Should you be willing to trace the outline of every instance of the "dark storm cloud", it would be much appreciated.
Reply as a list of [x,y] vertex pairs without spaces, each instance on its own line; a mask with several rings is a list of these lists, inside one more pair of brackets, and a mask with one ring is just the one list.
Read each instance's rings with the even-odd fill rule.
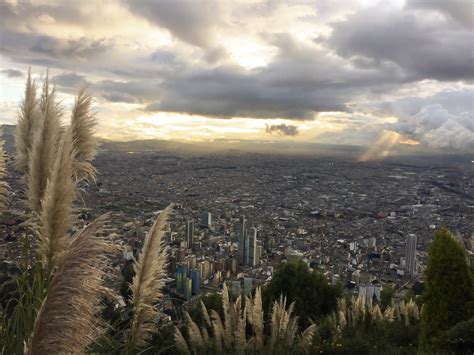
[[474,2],[467,0],[432,0],[428,1],[424,0],[408,0],[406,4],[407,8],[424,9],[430,9],[435,10],[443,14],[452,18],[457,21],[461,24],[472,29],[472,27],[474,24]]
[[272,82],[271,73],[265,71],[249,74],[226,68],[221,68],[213,70],[197,71],[167,80],[163,85],[163,94],[159,101],[146,106],[147,111],[163,111],[180,112],[225,118],[234,117],[274,118],[278,117],[293,119],[312,119],[314,113],[322,111],[337,111],[346,109],[343,99],[333,90],[319,90],[315,88],[309,88],[306,79],[300,80],[296,77],[288,77],[285,83]]
[[220,118],[243,117],[266,118],[281,118],[302,120],[313,119],[316,113],[328,111],[351,111],[346,103],[363,90],[386,90],[406,82],[407,78],[396,67],[384,66],[385,71],[369,69],[347,68],[343,60],[325,51],[298,41],[287,35],[267,36],[267,40],[277,47],[280,53],[266,67],[249,71],[236,66],[223,66],[213,69],[203,68],[189,69],[182,73],[176,73],[169,77],[165,77],[161,86],[162,94],[158,100],[146,107],[146,111],[166,111],[190,113]]
[[6,75],[7,77],[12,78],[23,77],[23,72],[19,70],[13,69],[2,69],[4,70],[0,70],[1,73]]
[[68,62],[62,63],[67,60],[80,61],[91,60],[102,55],[108,50],[112,48],[112,43],[108,40],[104,39],[92,40],[84,37],[76,39],[62,39],[40,34],[19,32],[2,31],[0,38],[0,53],[4,54],[16,61],[30,63],[37,63],[41,64],[41,60],[47,64],[53,64],[61,68],[66,66]]
[[279,124],[281,125],[269,125],[267,124],[265,129],[266,133],[272,134],[276,134],[284,136],[295,136],[299,133],[298,131],[298,127],[293,125]]
[[414,80],[433,79],[446,81],[457,80],[474,80],[474,60],[471,43],[474,33],[473,29],[460,26],[450,19],[442,20],[418,14],[409,8],[396,11],[383,10],[379,7],[366,9],[348,17],[346,21],[334,24],[332,36],[329,40],[329,44],[334,47],[339,55],[348,58],[353,59],[355,64],[366,61],[368,65],[378,66],[387,61],[395,63],[409,75],[415,75]]
[[83,14],[80,7],[75,7],[72,2],[61,4],[58,2],[52,2],[48,4],[36,4],[32,2],[20,1],[17,3],[10,3],[3,0],[0,4],[0,28],[9,30],[16,29],[24,29],[33,30],[38,21],[53,21],[56,23],[65,23],[84,24],[88,22],[88,18],[87,14]]
[[145,103],[157,97],[159,92],[159,88],[154,80],[132,81],[123,82],[111,80],[104,80],[94,83],[92,86],[93,91],[105,99],[112,102],[139,103]]
[[72,73],[64,73],[53,77],[53,82],[63,88],[71,89],[76,90],[79,88],[89,84],[90,83],[86,80],[85,76],[75,73],[71,72]]
[[203,47],[208,47],[212,46],[213,38],[212,31],[220,22],[219,9],[221,4],[217,1],[205,0],[158,1],[148,0],[141,0],[137,1],[131,0],[125,0],[124,2],[132,12],[145,18],[152,23],[168,30],[175,36],[183,41],[196,46]]

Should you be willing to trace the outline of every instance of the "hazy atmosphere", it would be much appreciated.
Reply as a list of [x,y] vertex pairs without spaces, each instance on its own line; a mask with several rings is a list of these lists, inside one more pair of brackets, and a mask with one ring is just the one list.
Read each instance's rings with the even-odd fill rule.
[[474,148],[473,85],[473,10],[471,1],[418,0],[398,1],[345,1],[333,0],[311,1],[124,1],[37,1],[30,3],[19,1],[4,1],[0,3],[1,112],[0,123],[15,124],[18,103],[23,96],[26,72],[31,65],[34,78],[44,76],[47,67],[66,107],[72,106],[74,93],[86,83],[96,97],[94,109],[98,112],[98,132],[101,137],[115,140],[158,139],[189,141],[242,140],[264,140],[373,146],[378,151],[401,145],[419,145],[416,149],[472,152]]

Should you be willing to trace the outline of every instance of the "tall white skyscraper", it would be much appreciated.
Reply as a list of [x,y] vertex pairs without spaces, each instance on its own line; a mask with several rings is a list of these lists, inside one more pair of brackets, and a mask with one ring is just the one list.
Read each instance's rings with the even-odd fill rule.
[[247,255],[247,265],[254,267],[256,265],[257,259],[257,229],[253,227],[251,227],[249,232],[248,239],[247,237],[248,242]]
[[201,215],[201,227],[208,228],[212,227],[211,226],[211,213],[206,211],[203,211]]
[[238,240],[238,248],[239,264],[243,265],[244,264],[246,263],[246,252],[247,238],[246,223],[245,216],[243,216],[242,215],[240,224],[237,226]]
[[406,275],[411,276],[415,276],[416,272],[416,256],[417,236],[414,234],[409,234],[406,241],[406,254],[405,252],[406,265],[405,267]]
[[192,249],[193,245],[194,225],[194,221],[192,220],[188,220],[186,224],[186,239],[188,248]]

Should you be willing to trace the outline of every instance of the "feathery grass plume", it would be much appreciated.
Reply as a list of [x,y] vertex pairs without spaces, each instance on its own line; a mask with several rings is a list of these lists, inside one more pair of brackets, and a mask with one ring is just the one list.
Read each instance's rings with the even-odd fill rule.
[[364,299],[362,296],[358,296],[353,305],[354,315],[354,320],[357,322],[362,322],[365,318],[365,304]]
[[338,310],[338,322],[340,329],[340,330],[344,330],[346,328],[347,324],[347,322],[346,317],[344,312],[340,310],[339,312]]
[[306,328],[301,334],[299,338],[299,346],[301,350],[302,353],[310,353],[313,338],[316,331],[316,324],[312,324]]
[[210,338],[209,333],[205,327],[203,327],[199,330],[201,330],[202,340],[203,338],[203,344],[207,346],[209,346],[210,342]]
[[111,243],[99,235],[103,230],[107,215],[103,215],[75,235],[68,245],[64,257],[61,262],[51,281],[48,293],[43,302],[35,322],[33,333],[28,345],[28,354],[71,354],[84,353],[87,346],[92,343],[103,330],[97,313],[103,286],[102,286],[109,260],[106,255],[116,250]]
[[273,348],[277,341],[281,340],[285,341],[285,344],[289,346],[293,343],[296,332],[297,324],[297,317],[291,317],[294,309],[294,302],[290,304],[290,305],[287,311],[286,306],[286,297],[281,296],[279,301],[274,301],[272,309],[271,321],[270,330],[271,331],[270,338],[270,346]]
[[383,314],[385,320],[391,323],[392,322],[394,321],[395,317],[395,308],[392,306],[388,306],[385,310]]
[[344,298],[340,298],[337,303],[338,303],[338,311],[341,312],[346,313],[347,307],[346,299]]
[[239,306],[239,309],[237,309],[237,325],[235,333],[235,338],[236,348],[238,353],[244,353],[246,349],[247,345],[246,332],[246,327],[247,321],[246,317],[247,313],[246,309],[247,305],[245,305],[243,311],[242,311]]
[[402,319],[403,319],[406,326],[409,324],[409,316],[407,308],[405,303],[403,299],[402,301],[399,302],[398,307],[399,313]]
[[254,332],[255,338],[254,342],[255,350],[259,351],[263,348],[264,338],[263,333],[264,329],[263,322],[262,296],[260,287],[257,287],[253,301],[253,303],[251,299],[250,302],[252,306],[250,309],[252,313],[250,319]]
[[75,184],[73,180],[73,176],[72,167],[74,158],[71,133],[69,129],[62,138],[56,160],[53,166],[50,177],[47,184],[42,202],[42,207],[39,218],[39,232],[38,237],[40,242],[39,251],[39,255],[43,263],[45,269],[48,273],[57,265],[65,250],[67,243],[67,232],[70,227],[72,218],[72,204],[76,195]]
[[420,313],[417,305],[412,298],[407,304],[406,304],[408,316],[413,320],[419,320],[419,315]]
[[230,348],[231,346],[232,341],[233,337],[232,328],[231,309],[228,290],[226,285],[224,282],[223,286],[222,297],[223,302],[224,320],[224,343],[227,348]]
[[187,328],[189,339],[192,347],[197,354],[200,350],[204,348],[204,341],[200,330],[196,323],[194,322],[187,312],[185,312],[185,316],[188,327]]
[[40,114],[41,118],[37,127],[34,131],[28,165],[28,176],[27,180],[28,192],[28,203],[32,211],[39,215],[41,210],[41,204],[56,156],[56,154],[62,133],[62,128],[60,120],[62,115],[62,110],[60,106],[56,101],[55,93],[55,89],[49,90],[49,80],[47,76],[43,86],[43,92],[40,101]]
[[384,318],[382,314],[381,310],[378,304],[376,304],[371,308],[370,312],[372,320],[376,322],[382,321]]
[[38,103],[36,95],[37,86],[31,77],[31,68],[29,68],[28,73],[25,90],[25,96],[20,106],[20,110],[16,127],[15,136],[16,157],[15,162],[15,166],[17,170],[26,174],[27,174],[29,158],[33,137],[38,125],[40,119]]
[[211,320],[207,309],[203,301],[201,300],[200,299],[200,303],[203,317],[205,321],[207,326],[210,327],[212,326]]
[[222,341],[225,336],[224,337],[225,332],[223,324],[220,316],[216,311],[212,310],[211,309],[212,328],[214,336],[214,340],[217,352],[221,354],[223,347]]
[[0,141],[0,213],[4,211],[6,208],[8,203],[9,191],[9,186],[6,181],[4,181],[6,174],[5,154],[3,148],[4,141]]
[[168,218],[172,211],[174,205],[170,205],[162,211],[145,238],[144,244],[137,260],[134,264],[135,275],[132,281],[130,288],[132,292],[133,316],[128,343],[129,348],[133,351],[133,348],[143,346],[150,337],[155,329],[154,322],[159,311],[155,307],[155,303],[161,299],[163,282],[167,260],[167,251],[164,247],[162,240],[166,223]]
[[96,155],[97,140],[94,136],[96,123],[96,119],[94,115],[91,111],[91,106],[93,101],[92,97],[86,88],[82,88],[79,92],[72,111],[71,122],[71,127],[74,145],[76,153],[76,158],[74,164],[74,172],[77,179],[81,179],[90,178],[95,180],[96,171],[91,162]]
[[175,332],[174,334],[176,346],[179,353],[184,354],[189,354],[191,353],[186,341],[181,332],[176,326],[175,328]]

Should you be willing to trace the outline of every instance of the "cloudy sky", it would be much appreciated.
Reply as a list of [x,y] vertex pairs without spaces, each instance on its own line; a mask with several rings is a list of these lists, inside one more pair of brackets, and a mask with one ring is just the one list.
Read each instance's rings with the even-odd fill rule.
[[15,123],[18,102],[22,99],[26,70],[30,65],[35,77],[41,80],[48,66],[66,108],[71,106],[75,92],[83,85],[89,85],[95,96],[100,136],[123,140],[150,138],[188,140],[243,139],[292,140],[309,142],[372,145],[376,142],[395,144],[420,144],[428,149],[442,148],[474,151],[474,33],[473,24],[474,2],[470,0],[429,0],[385,1],[307,0],[296,1],[132,0],[103,1],[86,0],[82,1],[0,1],[0,123]]

